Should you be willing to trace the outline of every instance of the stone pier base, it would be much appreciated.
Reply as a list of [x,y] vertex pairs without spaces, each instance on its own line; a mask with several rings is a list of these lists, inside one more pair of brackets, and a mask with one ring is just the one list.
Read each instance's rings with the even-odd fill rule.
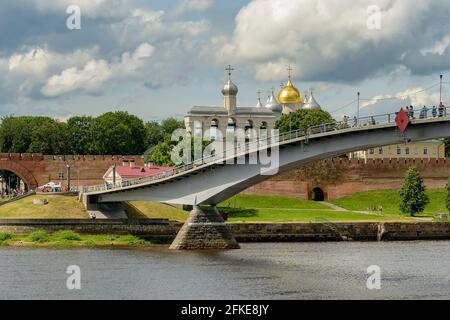
[[215,206],[206,209],[195,206],[191,212],[187,220],[177,235],[170,247],[173,250],[186,250],[209,249],[240,249],[239,245],[231,233]]

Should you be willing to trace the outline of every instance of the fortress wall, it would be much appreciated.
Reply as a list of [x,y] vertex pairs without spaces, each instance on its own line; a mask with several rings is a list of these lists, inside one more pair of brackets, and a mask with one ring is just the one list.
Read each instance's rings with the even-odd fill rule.
[[[8,162],[16,164],[25,171],[29,171],[35,178],[39,186],[43,185],[51,181],[56,182],[61,182],[64,187],[67,183],[67,165],[71,166],[72,185],[94,185],[103,183],[102,177],[109,167],[113,165],[122,165],[123,160],[134,160],[137,165],[143,165],[143,161],[142,156],[138,155],[126,156],[119,156],[115,155],[105,156],[101,155],[81,156],[77,155],[61,156],[34,154],[0,154],[0,167],[7,167]],[[60,172],[64,172],[64,179],[59,178]],[[20,175],[24,176],[23,172],[15,172]]]
[[327,199],[335,199],[347,196],[357,192],[361,192],[374,190],[397,189],[402,186],[405,172],[410,166],[415,165],[420,171],[427,188],[444,188],[446,185],[450,176],[450,159],[371,159],[366,161],[359,159],[329,159],[322,162],[331,172],[335,172],[340,177],[335,181],[330,181],[325,178],[323,181],[316,181],[304,175],[301,169],[295,169],[278,175],[266,181],[247,189],[244,193],[249,194],[277,195],[298,197],[305,199],[312,199],[312,190],[316,187],[321,188],[325,193]]

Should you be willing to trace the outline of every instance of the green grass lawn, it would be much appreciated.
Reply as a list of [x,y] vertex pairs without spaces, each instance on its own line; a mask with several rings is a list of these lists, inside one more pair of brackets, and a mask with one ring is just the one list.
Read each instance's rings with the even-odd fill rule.
[[[81,202],[79,202],[77,196],[49,195],[34,195],[18,200],[17,201],[0,206],[0,218],[15,219],[75,219],[88,218],[88,215]],[[48,203],[47,205],[37,205],[33,204],[33,199],[47,199]]]
[[365,221],[411,221],[410,218],[395,216],[391,216],[359,213],[348,211],[349,212],[344,212],[329,210],[307,211],[291,210],[261,209],[257,210],[251,209],[237,209],[219,208],[220,211],[228,212],[228,221],[233,223],[242,222],[322,222],[325,220],[336,222]]
[[[382,190],[378,191],[372,191],[356,193],[350,196],[335,200],[329,201],[330,202],[346,209],[354,211],[368,211],[370,207],[382,205],[383,209],[383,213],[400,215],[402,214],[399,209],[400,198],[399,194],[399,190]],[[431,189],[426,191],[426,192],[430,199],[430,202],[425,209],[425,213],[418,216],[432,216],[439,212],[446,213],[445,202],[446,190],[442,189]]]
[[[385,211],[382,213],[371,214],[354,212],[357,211],[365,211],[360,204],[355,207],[356,209],[349,208],[348,212],[335,211],[324,205],[319,203],[295,198],[274,196],[244,195],[238,195],[236,198],[236,205],[237,209],[234,209],[234,198],[223,202],[218,206],[219,212],[228,214],[228,221],[232,223],[241,222],[320,222],[325,219],[333,222],[368,221],[418,221],[399,214],[395,210]],[[162,204],[147,202],[130,202],[132,210],[129,210],[129,216],[133,218],[164,218],[176,221],[184,222],[188,216],[188,212]],[[399,201],[395,199],[387,199],[386,203]],[[383,194],[391,196],[395,192],[389,191]],[[370,195],[368,199],[373,199]],[[384,198],[380,196],[376,197]]]
[[[246,195],[236,195],[236,208],[274,208],[297,209],[329,209],[328,207],[322,204],[317,202],[300,199],[292,197],[274,196]],[[234,197],[223,202],[218,205],[220,207],[235,207],[235,201]]]
[[189,214],[190,213],[165,204],[150,202],[137,201],[128,202],[127,212],[130,218],[139,219],[143,219],[150,218],[155,219],[162,218],[171,220],[184,222]]
[[44,231],[38,230],[28,234],[16,234],[0,232],[0,246],[38,247],[61,247],[65,248],[80,247],[112,247],[146,246],[159,242],[151,239],[145,239],[130,235],[105,235],[101,234],[97,235],[93,235],[79,234],[69,230],[63,230],[52,233],[48,233]]

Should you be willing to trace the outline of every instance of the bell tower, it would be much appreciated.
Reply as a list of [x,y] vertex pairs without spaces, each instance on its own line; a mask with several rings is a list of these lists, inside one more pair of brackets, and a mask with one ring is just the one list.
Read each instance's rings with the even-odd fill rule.
[[236,113],[237,101],[238,87],[232,82],[231,77],[231,72],[235,69],[233,69],[230,64],[226,69],[228,73],[228,80],[224,86],[223,90],[222,88],[222,93],[224,97],[224,108],[228,111],[228,115],[233,117]]

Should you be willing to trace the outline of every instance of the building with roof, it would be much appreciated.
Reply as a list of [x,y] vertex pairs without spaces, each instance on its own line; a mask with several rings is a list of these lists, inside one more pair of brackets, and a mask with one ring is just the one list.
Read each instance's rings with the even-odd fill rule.
[[442,140],[435,140],[430,140],[405,144],[406,143],[377,147],[355,152],[349,154],[349,158],[358,159],[393,159],[397,158],[422,159],[446,159],[445,144]]
[[224,137],[225,133],[238,128],[245,130],[254,129],[258,137],[268,130],[275,128],[275,123],[282,115],[297,111],[302,108],[313,109],[320,109],[320,106],[314,98],[311,91],[310,98],[306,104],[300,92],[293,84],[291,73],[292,69],[288,67],[288,81],[275,96],[275,89],[272,89],[264,106],[261,101],[260,92],[258,92],[256,107],[239,107],[237,101],[237,97],[239,90],[237,86],[231,79],[231,74],[232,68],[228,65],[228,78],[222,90],[223,100],[223,106],[195,106],[191,108],[185,117],[185,124],[186,128],[192,135],[209,131],[211,139],[216,139],[218,130]]
[[114,184],[114,179],[116,184],[122,184],[123,181],[130,180],[145,178],[158,175],[163,174],[171,175],[173,171],[173,167],[166,167],[149,165],[139,166],[135,165],[135,161],[124,161],[122,166],[110,166],[104,175],[103,179],[106,183],[111,185]]

